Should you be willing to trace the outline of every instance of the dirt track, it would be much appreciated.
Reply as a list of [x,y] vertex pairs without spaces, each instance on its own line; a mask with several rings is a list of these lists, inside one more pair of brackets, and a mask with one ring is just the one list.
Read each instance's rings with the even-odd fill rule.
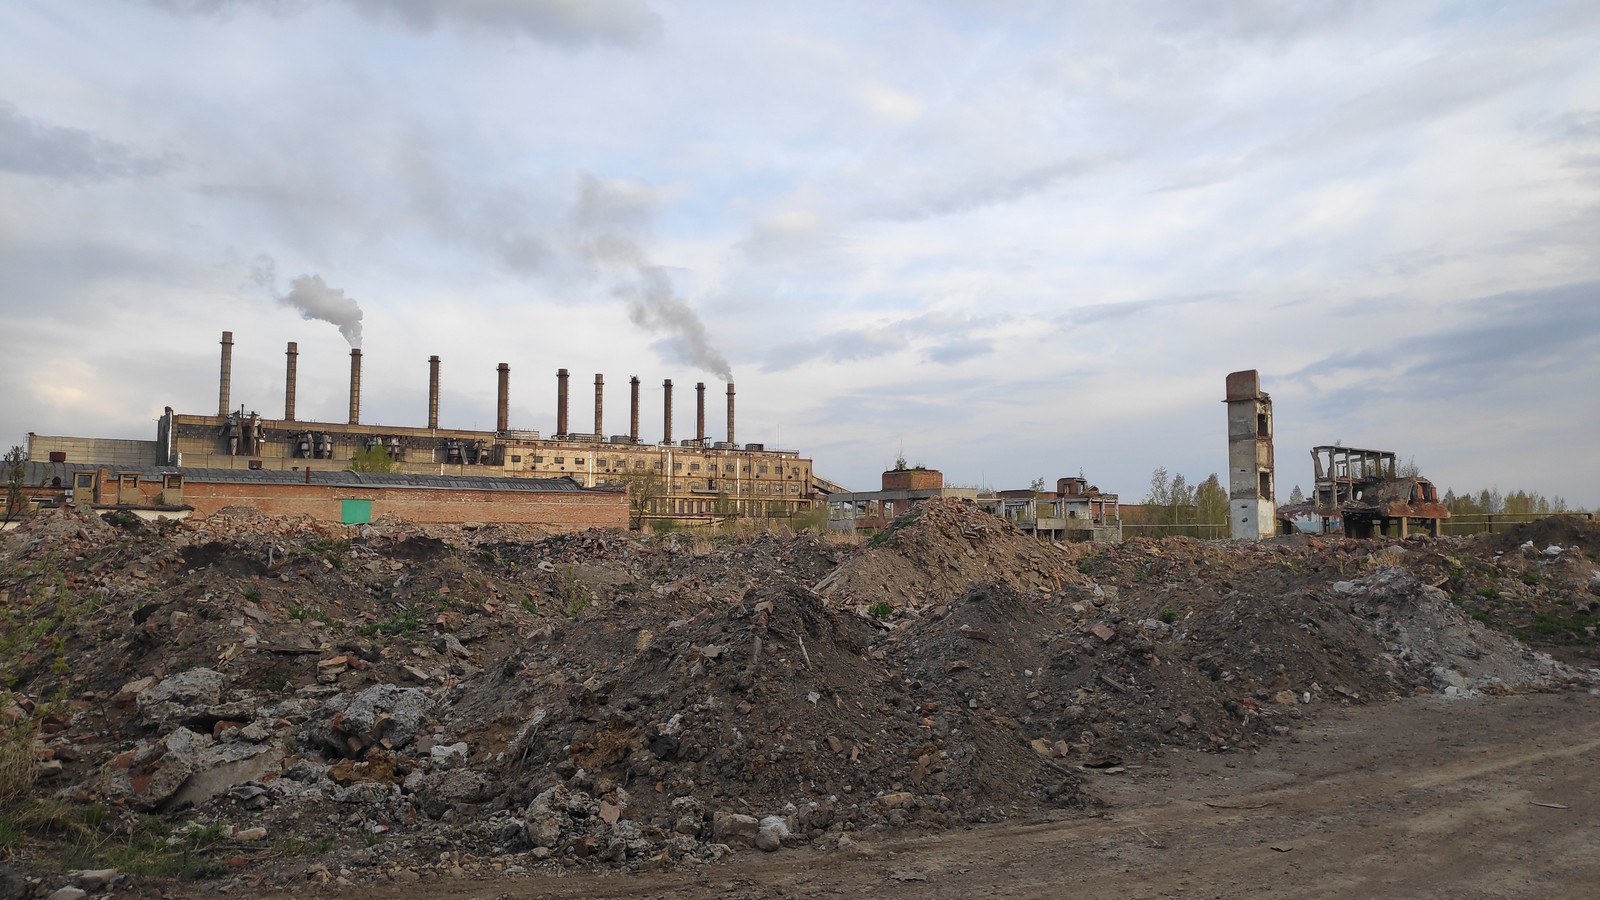
[[1410,700],[1333,714],[1254,755],[1174,752],[1164,765],[1101,776],[1095,788],[1109,803],[1101,816],[983,828],[902,841],[863,841],[861,848],[824,855],[801,849],[769,856],[748,850],[728,864],[691,871],[636,875],[513,878],[359,889],[370,900],[446,895],[475,898],[704,897],[731,898],[816,898],[870,894],[877,898],[1072,897],[1438,897],[1593,897],[1600,874],[1600,697],[1575,692],[1468,701]]

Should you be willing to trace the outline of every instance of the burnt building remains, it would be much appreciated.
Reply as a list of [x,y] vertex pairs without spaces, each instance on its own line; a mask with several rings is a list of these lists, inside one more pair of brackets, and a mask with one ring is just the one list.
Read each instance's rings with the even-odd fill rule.
[[1233,538],[1254,540],[1273,536],[1276,524],[1272,402],[1270,396],[1261,390],[1259,374],[1255,369],[1229,373],[1225,382],[1228,429],[1229,501],[1230,534]]
[[1370,537],[1380,535],[1408,536],[1415,529],[1439,536],[1443,520],[1450,516],[1432,481],[1417,474],[1400,472],[1395,452],[1323,445],[1311,449],[1314,468],[1314,490],[1306,502],[1281,508],[1277,514],[1284,531],[1293,530],[1344,534],[1351,537]]

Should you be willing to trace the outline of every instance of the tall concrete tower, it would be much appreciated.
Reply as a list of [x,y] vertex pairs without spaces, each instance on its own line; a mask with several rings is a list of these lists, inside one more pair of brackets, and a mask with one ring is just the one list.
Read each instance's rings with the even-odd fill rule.
[[1255,369],[1230,373],[1226,379],[1226,398],[1228,425],[1230,487],[1229,515],[1230,531],[1232,538],[1254,540],[1275,535],[1276,525],[1275,482],[1272,405],[1270,396],[1261,391],[1259,375]]

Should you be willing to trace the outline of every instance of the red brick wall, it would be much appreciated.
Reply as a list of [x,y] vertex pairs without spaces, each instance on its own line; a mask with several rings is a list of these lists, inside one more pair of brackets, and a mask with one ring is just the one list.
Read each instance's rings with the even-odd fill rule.
[[882,490],[926,490],[943,488],[943,479],[941,471],[928,469],[906,469],[882,472]]
[[263,483],[200,483],[185,480],[184,502],[194,507],[194,516],[203,517],[229,506],[249,506],[271,515],[309,515],[320,520],[340,522],[343,499],[372,500],[372,517],[391,516],[418,523],[455,524],[467,522],[529,524],[560,530],[579,530],[589,528],[627,528],[629,511],[626,493],[616,492],[444,490],[389,487],[341,487],[322,485]]

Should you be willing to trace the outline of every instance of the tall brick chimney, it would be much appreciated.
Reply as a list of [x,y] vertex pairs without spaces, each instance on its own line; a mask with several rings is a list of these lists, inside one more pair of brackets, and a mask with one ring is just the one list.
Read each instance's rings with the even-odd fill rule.
[[361,349],[351,349],[351,362],[349,400],[349,424],[359,424],[361,373]]
[[428,411],[427,418],[429,429],[438,429],[439,388],[440,364],[440,356],[432,355],[429,359],[430,372],[429,377]]
[[233,343],[232,331],[223,331],[221,341],[221,365],[219,389],[219,402],[218,417],[228,416],[230,410],[231,378],[231,367]]
[[295,417],[297,378],[297,342],[288,342],[286,353],[285,411],[284,416],[285,421],[294,421]]
[[503,435],[508,429],[509,421],[509,364],[502,362],[497,365],[498,380],[496,432]]
[[735,390],[734,385],[731,381],[727,386],[727,442],[732,446],[735,442]]
[[663,444],[672,444],[672,379],[665,379],[663,385],[664,392],[663,421]]
[[603,374],[596,372],[595,379],[594,426],[594,433],[598,439],[603,439],[603,403],[604,383]]
[[568,433],[568,383],[569,373],[567,369],[561,368],[557,372],[558,386],[557,411],[557,428],[555,438],[564,439]]
[[636,376],[630,378],[631,391],[630,440],[634,443],[638,443],[639,439],[640,379]]
[[697,413],[696,438],[697,442],[703,445],[706,436],[705,425],[705,384],[701,382],[696,384]]

